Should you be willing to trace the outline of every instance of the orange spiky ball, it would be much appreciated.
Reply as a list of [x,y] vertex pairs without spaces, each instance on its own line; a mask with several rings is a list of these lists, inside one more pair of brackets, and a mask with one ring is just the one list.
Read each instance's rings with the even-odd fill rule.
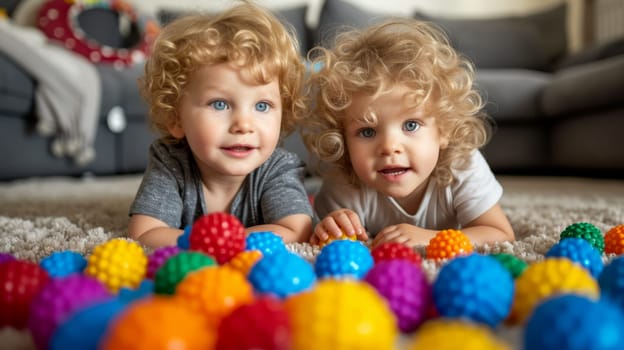
[[455,257],[461,255],[467,255],[473,252],[473,248],[472,244],[466,235],[460,230],[449,229],[440,231],[431,239],[426,247],[426,258],[436,260],[438,261]]
[[604,238],[605,244],[605,248],[604,252],[608,254],[613,254],[620,255],[624,254],[624,224],[621,224],[614,227],[605,233]]
[[243,275],[247,276],[252,267],[262,258],[263,254],[258,250],[245,250],[235,255],[226,265],[240,271]]

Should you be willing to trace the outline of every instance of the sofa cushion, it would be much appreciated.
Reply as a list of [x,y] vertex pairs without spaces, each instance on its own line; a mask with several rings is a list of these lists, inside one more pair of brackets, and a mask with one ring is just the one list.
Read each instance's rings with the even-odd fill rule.
[[390,14],[380,14],[368,11],[350,3],[340,0],[325,0],[320,13],[317,27],[314,37],[315,37],[314,44],[329,47],[333,46],[335,36],[342,31],[355,28],[360,29],[392,17]]
[[34,95],[35,82],[23,69],[12,60],[0,53],[0,110],[19,116],[27,115],[31,111]]
[[559,71],[553,76],[552,82],[548,85],[543,94],[543,109],[547,115],[553,117],[580,113],[588,111],[620,106],[624,105],[624,78],[624,54],[607,59],[566,68]]
[[550,73],[519,69],[477,69],[475,85],[480,90],[485,103],[485,111],[498,122],[503,121],[519,121],[536,120],[541,117],[542,113],[540,107],[540,97],[543,90],[547,85],[551,77]]
[[[287,8],[271,10],[282,23],[290,25],[293,27],[299,46],[301,55],[304,56],[310,48],[311,43],[310,36],[310,32],[306,23],[307,10],[308,8],[306,5]],[[196,12],[197,11],[190,10],[170,9],[164,8],[159,10],[158,9],[157,17],[160,24],[164,26],[175,19],[181,16]]]
[[566,53],[566,5],[563,4],[552,9],[531,15],[510,17],[483,19],[457,19],[431,16],[419,13],[415,13],[415,18],[433,22],[446,31],[453,46],[472,60],[478,68],[516,68],[548,70],[553,62]]

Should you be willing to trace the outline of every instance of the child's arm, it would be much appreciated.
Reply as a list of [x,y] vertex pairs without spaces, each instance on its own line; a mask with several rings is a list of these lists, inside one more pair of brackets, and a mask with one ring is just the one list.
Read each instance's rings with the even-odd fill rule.
[[357,214],[351,210],[342,208],[332,211],[320,222],[315,226],[314,233],[310,239],[310,243],[318,245],[321,242],[326,240],[330,237],[338,238],[345,234],[348,236],[356,236],[358,240],[367,241],[368,239],[365,229],[362,225]]
[[244,233],[249,234],[253,232],[266,231],[270,231],[282,237],[285,243],[296,242],[307,242],[312,232],[312,221],[311,217],[305,214],[296,214],[294,215],[290,215],[283,218],[274,223],[254,226],[246,228]]
[[[474,244],[481,245],[479,244],[506,241],[514,241],[515,238],[513,230],[505,214],[499,204],[495,204],[494,206],[477,218],[465,226],[461,230],[470,240]],[[390,226],[379,232],[372,243],[372,247],[387,242],[399,242],[410,246],[427,245],[430,239],[433,238],[438,231],[425,229],[407,224],[399,224]]]
[[166,246],[177,245],[177,239],[183,232],[183,230],[172,228],[162,221],[146,215],[135,214],[131,216],[128,227],[128,233],[131,238],[146,246],[154,248],[162,247]]

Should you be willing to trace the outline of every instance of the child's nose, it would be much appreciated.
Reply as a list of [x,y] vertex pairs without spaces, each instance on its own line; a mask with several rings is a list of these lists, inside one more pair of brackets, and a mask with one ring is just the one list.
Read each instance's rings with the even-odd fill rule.
[[232,121],[230,129],[230,133],[248,133],[253,131],[253,124],[250,116],[246,112],[238,111],[233,113],[232,117]]
[[379,150],[382,155],[389,155],[401,152],[401,148],[400,143],[397,137],[387,133],[382,135],[379,139],[380,139]]

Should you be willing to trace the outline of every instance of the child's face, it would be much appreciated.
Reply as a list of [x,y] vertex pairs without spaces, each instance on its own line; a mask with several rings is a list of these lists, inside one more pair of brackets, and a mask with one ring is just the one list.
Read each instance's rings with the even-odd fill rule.
[[[437,163],[440,149],[446,147],[447,141],[440,133],[435,117],[427,115],[423,109],[409,109],[403,96],[410,90],[405,85],[396,85],[392,91],[373,100],[368,95],[358,94],[353,97],[352,105],[346,110],[345,125],[345,138],[349,156],[355,173],[364,184],[382,193],[398,199],[421,193]],[[361,118],[369,113],[376,115],[377,123],[368,123]]]
[[250,80],[237,66],[227,63],[204,66],[194,74],[188,84],[179,106],[179,123],[168,128],[175,138],[186,138],[203,175],[245,176],[258,167],[272,154],[279,140],[282,111],[282,103],[277,78],[266,85],[259,85]]

